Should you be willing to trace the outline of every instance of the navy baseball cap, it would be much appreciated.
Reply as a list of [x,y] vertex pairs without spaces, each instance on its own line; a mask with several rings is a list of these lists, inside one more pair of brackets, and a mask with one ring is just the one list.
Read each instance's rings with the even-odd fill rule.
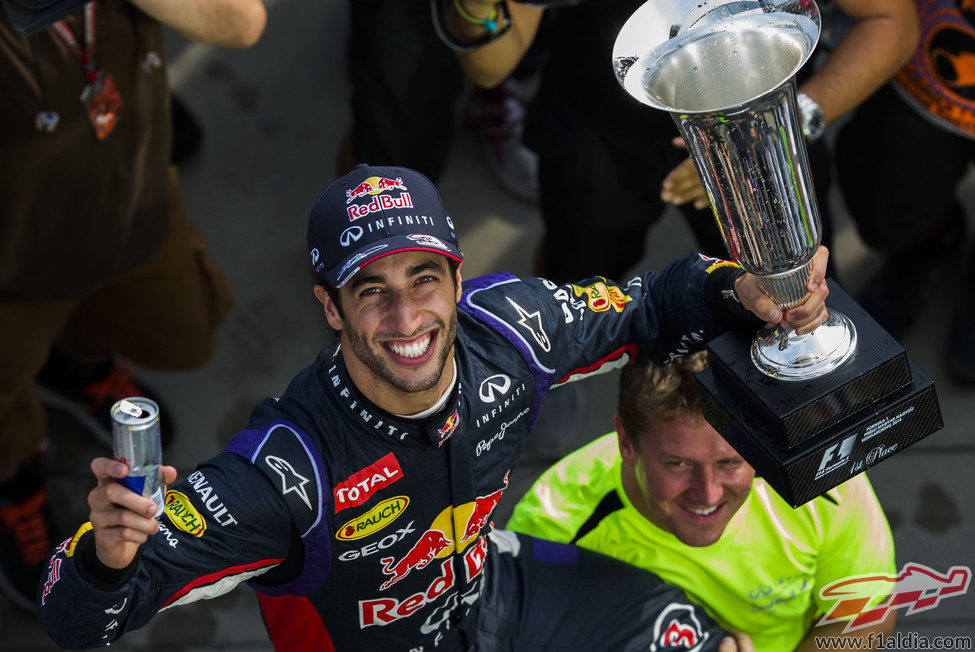
[[381,257],[405,251],[427,251],[440,254],[459,262],[463,260],[453,224],[433,183],[425,176],[408,168],[360,165],[327,187],[318,198],[309,217],[307,240],[315,278],[319,284],[340,288],[364,266]]

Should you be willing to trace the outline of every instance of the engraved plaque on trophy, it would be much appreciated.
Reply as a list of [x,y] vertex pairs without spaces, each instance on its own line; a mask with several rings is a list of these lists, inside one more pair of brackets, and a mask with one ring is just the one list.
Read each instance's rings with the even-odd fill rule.
[[[613,69],[625,90],[644,104],[670,113],[683,136],[711,202],[717,224],[731,259],[756,276],[761,288],[784,310],[800,305],[809,297],[806,287],[822,232],[797,105],[794,75],[811,56],[820,35],[820,14],[813,0],[650,0],[632,15],[619,34],[613,52]],[[833,283],[827,303],[829,318],[812,333],[801,335],[778,327],[754,333],[731,332],[707,344],[712,366],[696,377],[706,418],[786,501],[796,507],[943,427],[933,383],[908,359],[903,348]]]

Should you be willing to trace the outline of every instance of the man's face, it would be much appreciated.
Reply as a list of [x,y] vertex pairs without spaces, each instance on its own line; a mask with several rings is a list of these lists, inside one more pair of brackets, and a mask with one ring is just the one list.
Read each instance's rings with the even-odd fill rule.
[[625,464],[631,465],[644,502],[638,509],[657,526],[673,534],[688,546],[709,546],[719,539],[730,520],[744,502],[751,487],[754,471],[700,415],[684,415],[672,421],[656,424],[649,430],[639,434],[637,448],[633,447],[620,431],[620,445]]
[[[457,322],[456,307],[460,297],[460,273],[451,277],[445,256],[425,252],[404,252],[383,257],[367,265],[339,290],[341,315],[331,302],[326,303],[326,316],[333,329],[340,330],[344,348],[372,375],[371,381],[405,393],[423,392],[435,387],[440,380],[455,339]],[[351,372],[355,362],[346,355]]]

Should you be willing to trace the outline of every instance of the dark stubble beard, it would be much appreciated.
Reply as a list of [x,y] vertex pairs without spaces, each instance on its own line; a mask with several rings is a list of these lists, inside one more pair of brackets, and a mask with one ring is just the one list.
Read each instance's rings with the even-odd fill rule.
[[[440,321],[440,332],[435,343],[438,348],[434,355],[437,362],[436,371],[428,378],[420,378],[416,380],[409,380],[397,376],[390,367],[388,360],[382,353],[374,350],[360,332],[347,326],[343,331],[348,341],[353,354],[372,372],[397,390],[409,393],[415,393],[428,390],[435,386],[442,376],[445,365],[456,335],[457,321],[456,311],[451,316],[447,328]],[[378,343],[377,348],[383,347]]]

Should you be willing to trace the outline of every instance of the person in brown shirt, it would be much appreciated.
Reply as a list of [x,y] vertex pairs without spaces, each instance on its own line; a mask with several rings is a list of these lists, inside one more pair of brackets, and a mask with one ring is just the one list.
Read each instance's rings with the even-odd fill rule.
[[189,221],[179,195],[176,169],[170,166],[170,95],[166,76],[162,24],[195,41],[237,48],[253,45],[263,32],[267,14],[261,0],[112,0],[80,1],[2,0],[0,14],[0,226],[0,586],[15,604],[31,609],[43,563],[53,544],[38,453],[46,427],[40,391],[47,404],[71,410],[100,439],[111,442],[109,409],[116,400],[130,395],[154,396],[117,356],[154,368],[188,369],[205,363],[213,353],[215,327],[226,318],[232,299],[225,276],[208,256],[203,234]]

